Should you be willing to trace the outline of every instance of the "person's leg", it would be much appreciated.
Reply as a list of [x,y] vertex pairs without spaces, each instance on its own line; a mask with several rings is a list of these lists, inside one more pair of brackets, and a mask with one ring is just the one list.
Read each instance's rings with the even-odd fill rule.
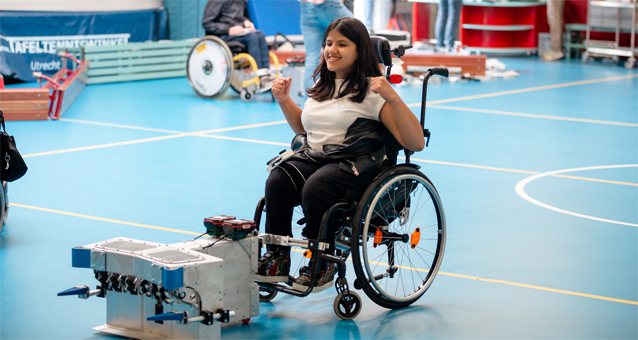
[[[247,53],[254,58],[258,68],[260,69],[265,67],[269,67],[268,55],[267,51],[268,51],[267,45],[265,42],[265,37],[261,31],[239,36],[227,36],[229,35],[220,36],[223,40],[228,41],[236,41],[246,45]],[[263,44],[266,45],[265,52],[266,50],[266,61],[264,66],[264,49],[262,45],[261,39],[263,39]]]
[[312,79],[312,75],[319,64],[321,56],[322,41],[325,28],[322,28],[317,15],[317,10],[314,4],[307,2],[300,2],[300,18],[301,30],[303,35],[306,52],[304,77],[303,81],[305,89],[311,88],[315,83]]
[[316,5],[318,10],[317,15],[318,19],[320,20],[324,27],[327,27],[330,23],[336,19],[343,17],[354,17],[353,13],[344,6],[339,0],[325,0],[325,2],[319,5]]
[[[305,235],[308,239],[320,239],[319,231],[324,214],[330,207],[340,200],[345,189],[360,191],[361,195],[372,181],[382,170],[377,169],[363,173],[357,176],[341,169],[338,163],[330,163],[322,167],[309,177],[302,191],[302,206],[306,220]],[[330,287],[334,277],[335,271],[334,263],[329,263],[322,262],[314,291],[318,292]],[[309,266],[305,266],[300,269],[300,275],[293,284],[293,288],[299,290],[305,290],[310,284],[313,269]],[[329,245],[326,253],[334,253],[335,224],[329,223],[325,240]]]
[[365,0],[364,2],[364,6],[365,26],[369,29],[367,30],[372,30],[373,28],[373,20],[374,0]]
[[547,4],[548,18],[550,28],[551,50],[558,52],[562,51],[562,44],[563,22],[564,0],[548,0]]
[[[266,233],[285,236],[292,236],[291,221],[294,207],[300,200],[299,196],[306,179],[318,168],[310,163],[299,161],[289,161],[272,170],[266,182],[265,198],[266,202]],[[257,280],[268,282],[282,282],[287,281],[290,269],[290,247],[267,245],[268,251],[259,259],[257,272],[255,275]]]
[[307,179],[315,172],[318,167],[312,163],[293,160],[284,163],[272,170],[266,182],[265,194],[266,208],[266,214],[265,231],[267,233],[285,236],[293,236],[291,224],[293,209],[301,200],[300,195]]
[[448,19],[446,24],[445,35],[445,44],[448,49],[454,49],[454,43],[458,34],[460,21],[460,17],[463,4],[461,0],[447,0],[449,9],[448,10]]
[[[338,163],[330,163],[321,167],[308,178],[301,192],[301,202],[306,222],[304,233],[308,239],[316,239],[320,238],[319,231],[324,213],[333,205],[340,200],[344,190],[348,189],[363,192],[372,181],[382,170],[376,169],[362,173],[357,176],[340,168]],[[334,230],[328,230],[326,241],[331,244],[334,243]]]
[[447,23],[448,17],[448,4],[447,0],[441,0],[438,4],[437,16],[435,24],[435,35],[437,42],[435,47],[444,47],[445,43],[444,42]]
[[304,3],[300,2],[301,18],[301,28],[304,39],[304,43],[306,50],[305,73],[304,87],[309,88],[313,86],[312,74],[320,64],[324,33],[329,24],[337,18],[346,17],[353,17],[353,14],[338,0],[327,0],[319,5],[315,5],[309,2]]
[[[264,58],[263,54],[262,44],[260,40],[265,38],[261,32],[252,32],[240,37],[240,41],[246,45],[248,52],[255,60],[259,69],[263,68],[268,67],[268,61],[264,62]],[[266,49],[266,58],[268,57],[267,48]]]
[[259,48],[261,52],[261,62],[263,66],[259,68],[269,68],[270,64],[269,49],[268,43],[267,45],[265,34],[260,30],[254,33],[258,36]]

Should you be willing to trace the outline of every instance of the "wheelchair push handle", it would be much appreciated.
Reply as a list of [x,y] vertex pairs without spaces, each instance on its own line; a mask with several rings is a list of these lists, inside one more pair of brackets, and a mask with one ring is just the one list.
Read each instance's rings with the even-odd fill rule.
[[412,45],[399,45],[390,51],[398,58],[401,58],[405,53],[406,50],[411,48],[414,46]]
[[447,68],[441,67],[435,67],[437,68],[432,68],[428,70],[431,72],[433,73],[431,74],[438,75],[443,77],[447,77],[449,76],[449,72]]
[[434,68],[430,68],[426,73],[423,82],[423,87],[421,109],[421,114],[420,121],[422,128],[424,132],[424,136],[426,139],[426,148],[428,145],[431,134],[429,130],[425,128],[425,114],[426,106],[427,88],[427,84],[429,79],[432,75],[436,75],[444,77],[449,77],[449,69],[442,67],[436,67]]

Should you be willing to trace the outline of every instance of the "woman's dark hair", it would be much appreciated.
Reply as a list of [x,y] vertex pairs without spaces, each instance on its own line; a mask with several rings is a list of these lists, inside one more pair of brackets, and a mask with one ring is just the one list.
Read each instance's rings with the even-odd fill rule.
[[[352,68],[351,72],[348,76],[346,81],[340,86],[338,94],[336,98],[340,98],[352,94],[351,102],[361,103],[365,99],[369,86],[368,77],[382,76],[375,53],[374,54],[371,41],[367,30],[362,22],[354,18],[344,17],[335,20],[328,26],[324,34],[323,43],[324,49],[328,33],[335,30],[355,44],[358,57]],[[325,59],[323,59],[312,76],[316,83],[314,87],[308,90],[309,97],[317,101],[323,101],[333,98],[335,91],[335,72],[329,71]],[[320,76],[317,82],[317,76]]]

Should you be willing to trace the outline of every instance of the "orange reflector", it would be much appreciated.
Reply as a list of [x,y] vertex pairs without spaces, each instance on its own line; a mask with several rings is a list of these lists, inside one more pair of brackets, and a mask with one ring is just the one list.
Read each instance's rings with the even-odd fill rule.
[[416,230],[412,233],[411,238],[411,248],[414,249],[415,249],[419,242],[421,233],[420,232],[420,228],[416,228]]
[[389,82],[393,84],[398,84],[402,82],[403,81],[403,77],[401,75],[397,74],[392,74],[394,75],[390,75]]
[[376,230],[374,240],[373,246],[375,247],[382,242],[382,231],[379,229]]
[[303,256],[306,258],[312,258],[312,252],[310,250],[306,250],[305,252],[304,250]]

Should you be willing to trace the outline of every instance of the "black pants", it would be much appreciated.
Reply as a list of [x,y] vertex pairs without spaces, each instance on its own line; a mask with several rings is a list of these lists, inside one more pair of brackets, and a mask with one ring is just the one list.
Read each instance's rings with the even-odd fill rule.
[[259,69],[268,68],[270,63],[269,58],[269,48],[265,39],[265,35],[261,30],[253,32],[240,36],[235,36],[223,35],[219,37],[226,41],[237,41],[243,44],[247,47],[248,52],[255,60]]
[[[331,163],[321,166],[303,160],[293,160],[284,163],[271,172],[266,182],[265,198],[266,204],[266,219],[265,228],[267,233],[285,236],[292,236],[292,228],[291,223],[294,207],[300,203],[306,219],[306,226],[303,233],[309,239],[318,239],[319,228],[324,214],[329,208],[340,200],[346,189],[351,192],[358,191],[358,199],[376,176],[380,173],[382,169],[376,169],[362,173],[358,176],[340,169],[338,163]],[[327,232],[326,241],[333,245],[335,233],[334,226],[331,225]]]

